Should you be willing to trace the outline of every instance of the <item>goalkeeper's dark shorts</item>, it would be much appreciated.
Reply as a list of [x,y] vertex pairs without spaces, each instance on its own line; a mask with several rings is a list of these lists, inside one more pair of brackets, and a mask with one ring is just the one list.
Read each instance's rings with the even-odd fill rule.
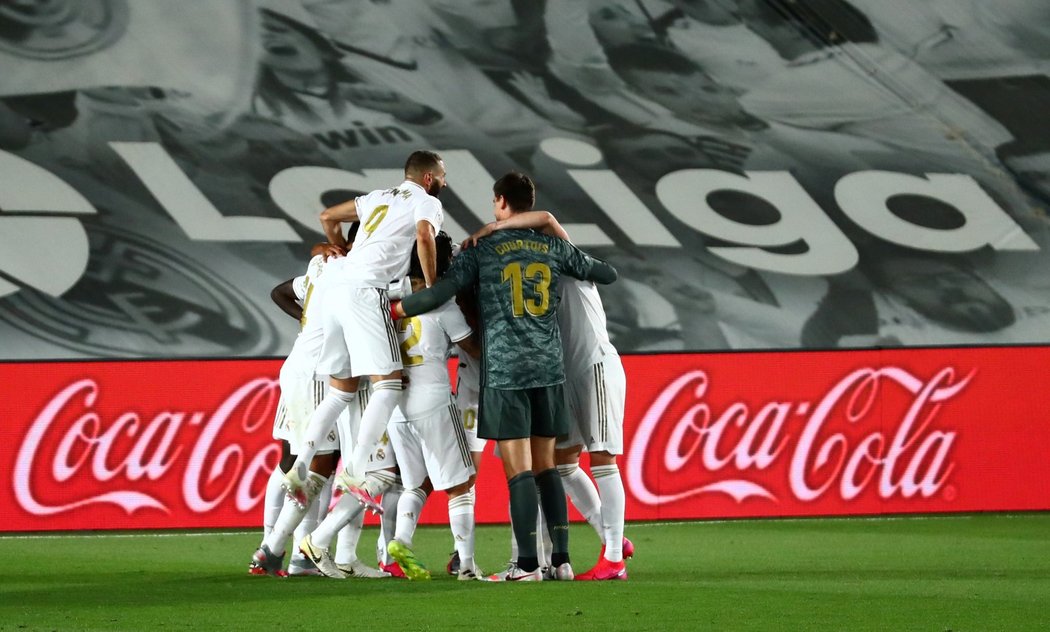
[[479,408],[478,437],[496,440],[526,438],[531,436],[556,437],[569,433],[569,422],[563,392],[563,384],[523,389],[499,389],[484,387],[480,391]]

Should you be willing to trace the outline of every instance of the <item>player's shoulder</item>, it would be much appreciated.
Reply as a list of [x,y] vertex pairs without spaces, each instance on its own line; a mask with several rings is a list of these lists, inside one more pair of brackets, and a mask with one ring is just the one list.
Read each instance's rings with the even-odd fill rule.
[[308,273],[314,273],[318,274],[323,271],[326,264],[326,258],[323,254],[319,254],[312,257],[308,263],[307,268]]

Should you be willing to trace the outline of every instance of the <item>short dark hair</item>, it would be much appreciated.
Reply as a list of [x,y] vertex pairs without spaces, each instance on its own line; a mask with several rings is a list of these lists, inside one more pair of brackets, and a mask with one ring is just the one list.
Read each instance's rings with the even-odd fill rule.
[[[450,265],[453,253],[452,241],[449,235],[443,231],[439,231],[435,237],[436,251],[437,277],[440,278],[446,273]],[[418,257],[417,247],[414,244],[411,254],[408,276],[415,278],[424,278],[421,262]]]
[[404,172],[406,176],[421,176],[430,171],[438,169],[442,160],[439,154],[435,152],[427,150],[417,150],[410,154],[405,163]]
[[520,172],[512,171],[499,178],[493,185],[493,191],[495,195],[504,197],[511,210],[517,212],[526,211],[533,208],[536,196],[534,183],[530,177]]

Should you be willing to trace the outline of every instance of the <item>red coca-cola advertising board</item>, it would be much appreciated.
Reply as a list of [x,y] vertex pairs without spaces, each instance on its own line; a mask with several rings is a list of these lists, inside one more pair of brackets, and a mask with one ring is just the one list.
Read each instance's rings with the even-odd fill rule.
[[[627,519],[681,519],[1050,509],[1050,461],[1044,457],[1047,433],[1041,400],[1050,350],[1045,348],[976,348],[879,351],[646,355],[624,357],[628,386],[622,473],[628,498]],[[0,446],[0,531],[157,528],[250,527],[261,525],[263,487],[280,451],[270,435],[277,396],[278,361],[0,363],[2,428]],[[506,495],[501,468],[489,449],[478,483],[478,522],[506,521]],[[424,523],[445,520],[444,501],[435,498],[424,513]]]

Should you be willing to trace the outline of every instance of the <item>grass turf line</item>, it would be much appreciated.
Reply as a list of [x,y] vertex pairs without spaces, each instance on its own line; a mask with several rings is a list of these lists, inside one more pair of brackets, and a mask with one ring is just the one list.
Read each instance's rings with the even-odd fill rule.
[[[435,572],[432,582],[249,577],[245,568],[260,535],[221,534],[188,538],[162,537],[0,539],[0,554],[7,563],[0,585],[0,630],[254,630],[281,627],[326,629],[333,626],[407,630],[481,629],[664,630],[925,630],[937,631],[1050,630],[1050,514],[981,514],[960,520],[957,516],[910,520],[774,520],[640,525],[627,531],[639,550],[629,565],[629,582],[504,585],[458,582],[443,573],[452,540],[446,527],[421,528],[415,542],[417,555]],[[478,530],[478,563],[492,573],[505,565],[509,548],[507,527],[483,527]],[[595,562],[599,544],[587,525],[572,526],[573,565],[579,573]],[[362,559],[371,560],[376,530],[369,528],[358,549]]]

